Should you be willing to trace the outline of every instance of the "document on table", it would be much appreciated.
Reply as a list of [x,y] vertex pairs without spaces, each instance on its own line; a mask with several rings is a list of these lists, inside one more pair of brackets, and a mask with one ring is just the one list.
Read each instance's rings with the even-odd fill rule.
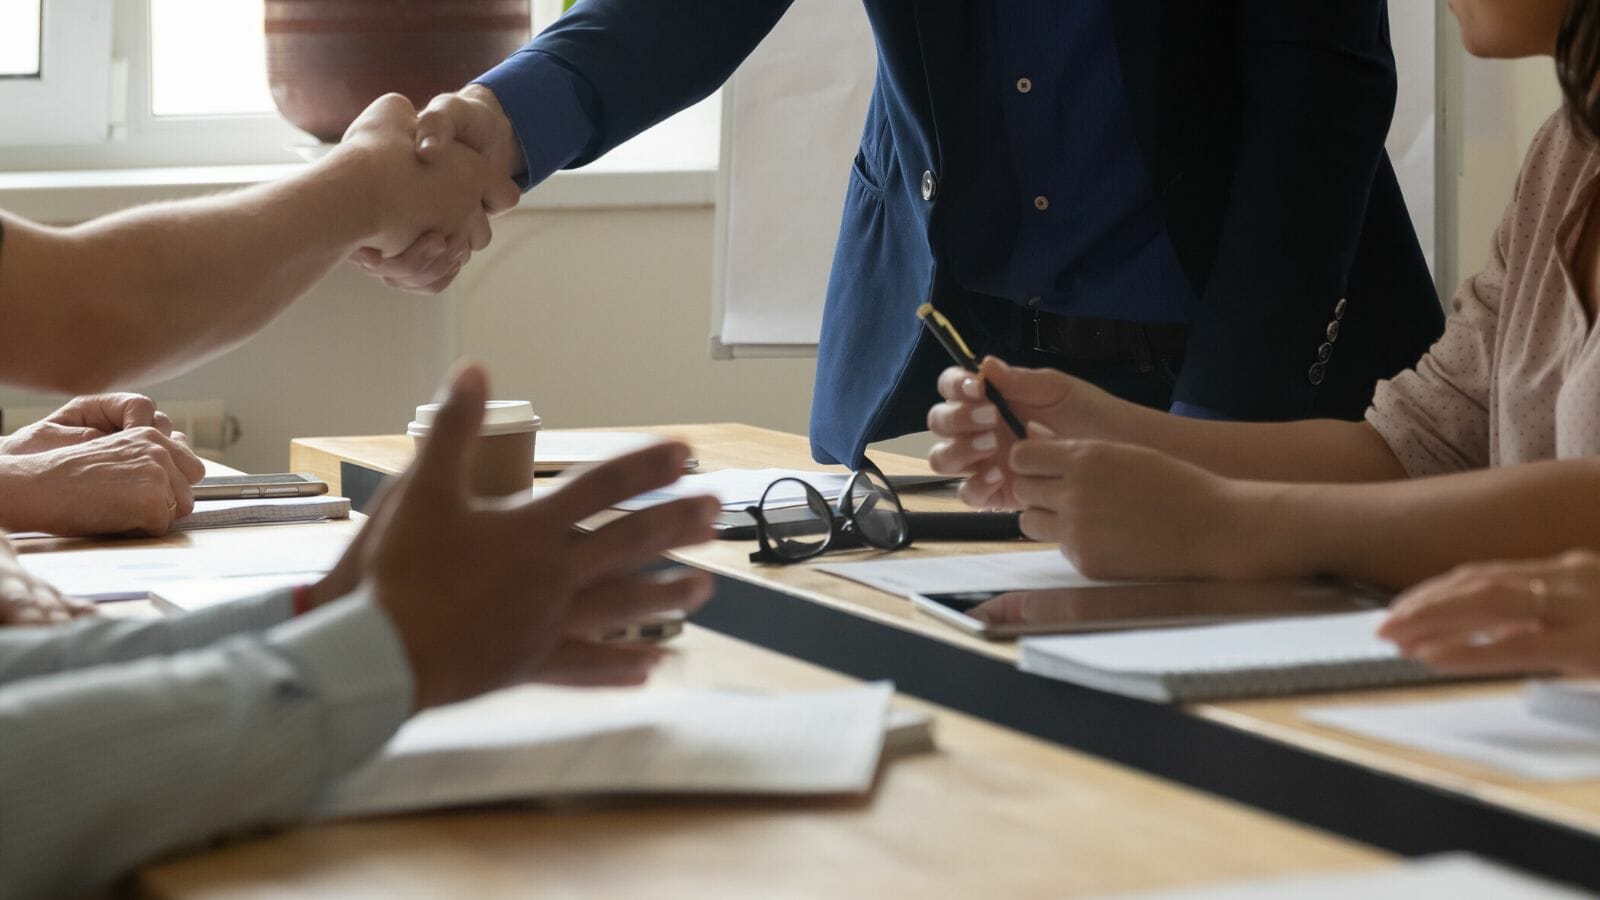
[[519,688],[422,714],[401,729],[379,756],[337,784],[321,810],[326,817],[362,816],[411,810],[576,795],[653,793],[824,794],[865,792],[871,785],[883,751],[893,689],[887,682],[827,692],[771,695],[712,691],[578,692],[538,687]]
[[[724,509],[741,510],[759,503],[770,485],[781,479],[798,479],[817,488],[826,499],[833,500],[840,495],[850,475],[800,470],[769,468],[765,469],[731,469],[686,476],[668,487],[640,495],[617,505],[621,510],[637,510],[692,496],[716,496]],[[768,499],[774,505],[795,506],[804,503],[804,490],[799,485],[787,483],[775,489]]]
[[1056,550],[1032,552],[961,555],[930,558],[908,558],[818,565],[818,570],[902,596],[930,593],[955,593],[1101,586],[1126,583],[1097,581],[1084,576]]
[[190,582],[278,577],[292,583],[311,580],[331,570],[351,537],[348,533],[330,527],[327,533],[313,525],[316,540],[274,541],[270,552],[215,551],[199,548],[104,549],[20,554],[19,559],[23,567],[69,596],[102,600],[161,592],[164,587]]
[[1434,900],[1576,900],[1588,894],[1546,882],[1470,854],[1448,854],[1421,859],[1375,872],[1266,878],[1203,888],[1118,895],[1118,900],[1264,900],[1293,897],[1297,900]]
[[1450,756],[1522,778],[1545,781],[1558,781],[1600,778],[1600,730],[1537,716],[1522,693],[1509,693],[1505,695],[1397,704],[1367,704],[1306,710],[1301,715],[1310,721],[1378,740]]
[[335,496],[316,496],[288,498],[263,499],[195,500],[193,512],[189,515],[178,519],[173,523],[174,530],[268,524],[307,522],[333,518],[348,518],[351,507],[349,499]]

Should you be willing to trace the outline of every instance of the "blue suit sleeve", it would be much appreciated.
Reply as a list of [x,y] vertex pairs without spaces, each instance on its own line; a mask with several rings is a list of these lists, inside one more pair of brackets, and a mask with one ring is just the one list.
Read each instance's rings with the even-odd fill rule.
[[[528,157],[529,173],[584,165],[647,128],[710,95],[722,85],[786,12],[793,0],[695,0],[689,3],[668,3],[657,0],[582,0],[523,50],[482,79],[508,109]],[[577,126],[578,109],[588,129]]]
[[1218,421],[1232,421],[1233,417],[1214,409],[1195,404],[1178,401],[1171,405],[1170,412],[1175,415],[1194,419]]
[[475,81],[488,88],[495,94],[517,134],[525,160],[525,170],[519,181],[525,191],[577,158],[594,140],[594,99],[587,83],[549,54],[527,47]]
[[1240,0],[1236,29],[1241,89],[1246,93],[1242,139],[1216,260],[1197,307],[1186,359],[1174,396],[1178,402],[1227,410],[1243,419],[1290,419],[1310,415],[1315,388],[1306,377],[1323,329],[1343,293],[1361,238],[1396,99],[1397,77],[1387,29],[1387,9],[1383,0],[1349,0],[1319,4],[1285,3],[1280,0]]

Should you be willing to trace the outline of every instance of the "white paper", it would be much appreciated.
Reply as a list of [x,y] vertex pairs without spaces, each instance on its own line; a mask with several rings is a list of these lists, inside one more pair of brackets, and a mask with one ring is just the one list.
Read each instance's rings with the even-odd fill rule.
[[1127,583],[1098,581],[1085,577],[1056,550],[1044,551],[895,559],[823,564],[815,567],[820,571],[906,597],[928,593],[951,593],[1101,586]]
[[316,521],[328,518],[348,518],[351,503],[347,498],[335,496],[300,497],[264,499],[257,498],[195,501],[192,513],[173,522],[173,530]]
[[1451,854],[1426,858],[1372,873],[1301,875],[1261,879],[1209,887],[1120,895],[1118,900],[1278,900],[1283,897],[1298,900],[1465,900],[1575,900],[1589,895],[1544,882],[1481,858],[1465,854]]
[[1382,741],[1443,754],[1523,778],[1554,781],[1600,778],[1600,732],[1535,716],[1520,693],[1499,696],[1413,703],[1360,705],[1306,710],[1302,713],[1307,720]]
[[22,554],[18,557],[24,568],[68,595],[85,598],[105,598],[140,591],[159,594],[162,588],[176,583],[279,576],[307,582],[331,570],[352,535],[330,527],[327,532],[317,531],[316,540],[274,541],[269,552],[213,551],[199,547],[179,548],[105,549]]
[[881,757],[893,688],[888,682],[820,693],[769,695],[708,691],[611,693],[610,699],[592,694],[553,703],[551,688],[521,688],[421,715],[403,727],[381,754],[338,784],[323,809],[324,816],[356,816],[425,808],[561,796],[622,793],[745,793],[812,794],[858,793],[869,789]]
[[558,465],[565,466],[599,462],[662,443],[664,439],[656,435],[639,432],[603,432],[550,431],[540,433],[536,436],[534,455],[535,463],[550,466]]
[[[616,509],[637,510],[688,497],[714,495],[726,510],[741,510],[760,502],[764,494],[774,482],[783,479],[798,479],[815,487],[826,499],[835,500],[842,491],[851,475],[771,468],[754,470],[744,469],[730,469],[686,476],[666,488],[640,495],[617,505]],[[804,488],[791,483],[780,487],[769,496],[769,502],[775,505],[798,505],[804,502]]]

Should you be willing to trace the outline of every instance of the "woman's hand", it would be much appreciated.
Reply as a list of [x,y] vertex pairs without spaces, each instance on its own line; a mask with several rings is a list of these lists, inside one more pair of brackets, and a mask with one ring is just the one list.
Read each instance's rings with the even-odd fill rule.
[[1398,598],[1378,635],[1396,643],[1402,652],[1440,671],[1465,674],[1557,671],[1569,675],[1600,675],[1600,554],[1584,549],[1544,560],[1468,564],[1414,587]]
[[1043,424],[1051,433],[1065,437],[1105,437],[1104,424],[1115,416],[1111,408],[1119,401],[1092,385],[1055,370],[1011,367],[995,357],[985,358],[978,376],[954,366],[942,373],[937,386],[944,401],[931,409],[928,418],[929,430],[942,439],[930,453],[929,461],[936,473],[971,476],[961,489],[961,499],[976,508],[1019,508],[1007,454],[1017,440],[999,416],[997,408],[985,396],[984,383],[993,384],[1022,422]]
[[1261,518],[1251,503],[1254,493],[1250,484],[1230,480],[1148,448],[1094,440],[1055,440],[1038,424],[1030,425],[1030,438],[1009,451],[1009,470],[1016,474],[1009,486],[1023,510],[1021,528],[1030,538],[1060,544],[1063,554],[1087,576],[1099,578],[1224,578],[1253,576],[1251,557],[1246,551],[1257,544],[1252,529]]

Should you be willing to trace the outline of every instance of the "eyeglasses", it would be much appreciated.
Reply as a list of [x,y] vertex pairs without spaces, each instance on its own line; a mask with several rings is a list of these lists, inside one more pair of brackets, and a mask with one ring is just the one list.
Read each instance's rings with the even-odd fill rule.
[[[868,459],[863,468],[851,475],[834,506],[813,485],[796,478],[779,479],[767,487],[759,504],[745,510],[755,520],[759,549],[748,557],[752,562],[786,564],[813,558],[830,550],[867,546],[888,551],[903,549],[912,544],[906,515],[900,500],[884,474]],[[797,492],[803,497],[803,505],[796,507],[792,502]]]

